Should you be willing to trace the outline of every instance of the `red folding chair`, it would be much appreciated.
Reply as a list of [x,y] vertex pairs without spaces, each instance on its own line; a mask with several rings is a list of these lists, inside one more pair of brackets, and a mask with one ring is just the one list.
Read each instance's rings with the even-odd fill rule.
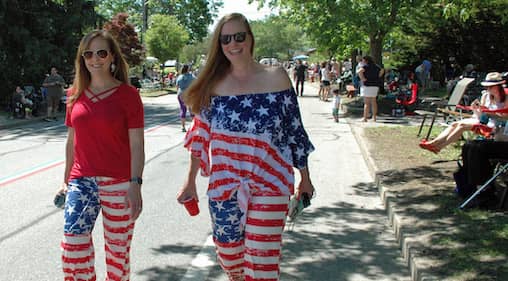
[[409,99],[405,98],[405,100],[398,96],[396,99],[396,102],[403,107],[404,107],[405,111],[405,115],[412,115],[416,114],[411,109],[410,111],[410,106],[415,104],[418,100],[418,87],[417,83],[412,83],[411,88],[411,95]]

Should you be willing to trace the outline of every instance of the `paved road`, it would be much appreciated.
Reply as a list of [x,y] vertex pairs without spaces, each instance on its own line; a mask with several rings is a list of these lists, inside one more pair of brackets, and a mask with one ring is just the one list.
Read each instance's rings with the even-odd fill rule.
[[[378,195],[351,129],[356,120],[349,120],[352,125],[341,119],[340,123],[334,123],[331,114],[331,104],[318,101],[315,88],[306,86],[306,96],[299,98],[303,121],[316,148],[309,160],[311,176],[318,193],[303,216],[285,231],[281,281],[409,280],[409,273],[402,259]],[[182,207],[175,203],[174,197],[187,167],[187,154],[181,146],[182,134],[179,130],[176,97],[170,95],[144,100],[147,114],[145,183],[143,187],[145,203],[144,212],[137,224],[132,249],[132,280],[219,281],[227,280],[215,262],[213,248],[209,242],[210,229],[204,191],[206,179],[199,178],[201,216],[189,218]],[[65,128],[60,124],[38,124],[0,131],[0,216],[2,220],[0,230],[0,280],[61,280],[58,244],[61,232],[61,211],[55,210],[50,203],[53,192],[61,177]],[[102,280],[104,268],[101,233],[102,228],[99,220],[95,231],[96,257],[98,280]]]

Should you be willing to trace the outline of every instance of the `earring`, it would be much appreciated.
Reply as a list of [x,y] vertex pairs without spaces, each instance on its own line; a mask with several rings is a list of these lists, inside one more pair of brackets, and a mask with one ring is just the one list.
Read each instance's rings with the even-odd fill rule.
[[112,73],[115,72],[116,68],[116,65],[113,63],[111,63],[110,68],[110,70]]

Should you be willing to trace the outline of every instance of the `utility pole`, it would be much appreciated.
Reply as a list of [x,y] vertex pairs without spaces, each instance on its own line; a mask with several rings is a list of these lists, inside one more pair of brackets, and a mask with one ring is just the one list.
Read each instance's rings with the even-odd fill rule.
[[143,21],[141,33],[141,44],[145,43],[144,42],[144,36],[148,28],[148,0],[143,0],[143,10],[142,19]]

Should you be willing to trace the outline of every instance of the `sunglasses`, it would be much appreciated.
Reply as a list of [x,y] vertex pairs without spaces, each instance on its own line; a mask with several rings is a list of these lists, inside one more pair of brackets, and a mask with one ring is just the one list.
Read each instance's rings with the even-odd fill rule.
[[[103,59],[107,57],[109,53],[107,50],[104,50],[103,49],[95,51],[95,53],[99,58]],[[90,59],[93,57],[94,53],[94,51],[87,50],[82,53],[82,56],[86,59]]]
[[219,40],[223,45],[227,45],[233,40],[239,43],[244,42],[246,38],[247,32],[237,32],[239,33],[232,34],[228,34],[220,35]]

